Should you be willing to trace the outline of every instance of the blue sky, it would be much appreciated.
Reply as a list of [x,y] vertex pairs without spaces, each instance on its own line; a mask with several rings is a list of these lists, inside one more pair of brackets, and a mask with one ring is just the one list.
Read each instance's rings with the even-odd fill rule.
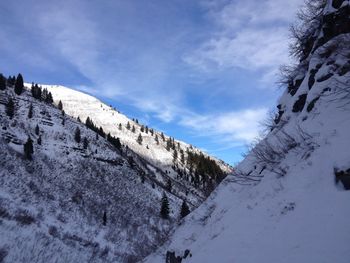
[[50,1],[31,0],[23,1],[0,1],[0,71],[6,75],[22,73],[26,81],[47,84],[59,84],[87,92],[114,106],[127,115],[177,138],[195,145],[231,164],[238,162],[246,145],[258,135],[261,122],[275,105],[278,97],[282,91],[277,88],[276,82],[279,65],[291,62],[288,56],[288,28],[295,18],[295,13],[303,0],[248,0],[242,1],[230,0],[151,0],[147,1],[125,0],[82,0]]

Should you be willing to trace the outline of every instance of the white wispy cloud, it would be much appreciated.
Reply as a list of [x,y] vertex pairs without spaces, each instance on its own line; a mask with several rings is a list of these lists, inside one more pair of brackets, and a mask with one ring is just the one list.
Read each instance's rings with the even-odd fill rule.
[[235,37],[229,37],[225,35],[217,38],[211,38],[190,55],[185,57],[185,61],[203,70],[209,70],[213,67],[223,68],[232,67],[236,67],[251,70],[274,67],[284,62],[288,59],[288,52],[281,46],[285,45],[285,28],[278,28],[273,30],[269,29],[248,29],[238,33]]
[[[86,78],[91,84],[83,83],[74,87],[89,93],[133,105],[145,113],[157,118],[163,122],[181,125],[198,136],[209,136],[226,148],[244,144],[258,136],[259,122],[266,114],[266,108],[243,105],[233,105],[231,111],[217,109],[217,114],[200,112],[199,108],[207,108],[202,105],[190,105],[204,103],[198,99],[187,97],[193,94],[207,94],[206,102],[210,101],[209,96],[216,97],[215,91],[224,88],[229,94],[232,86],[213,88],[205,85],[206,73],[218,72],[223,69],[239,68],[245,70],[257,70],[262,72],[261,81],[269,83],[277,71],[278,65],[288,60],[287,43],[288,25],[293,18],[297,6],[302,0],[281,1],[271,0],[260,1],[248,0],[244,1],[228,0],[203,0],[203,9],[196,9],[196,14],[205,20],[205,25],[198,25],[196,21],[183,22],[183,9],[174,11],[170,3],[163,5],[161,0],[158,5],[151,4],[151,9],[139,11],[140,2],[134,1],[117,1],[105,2],[76,0],[68,1],[41,1],[40,5],[33,0],[28,0],[25,4],[9,3],[25,34],[12,34],[11,26],[0,28],[0,36],[3,41],[0,47],[5,53],[9,50],[25,61],[51,68],[59,73],[59,67],[67,66],[67,71],[72,69]],[[26,39],[26,34],[40,40],[40,50],[35,50],[35,41],[29,49]],[[191,78],[184,81],[172,76],[176,74]],[[175,26],[165,18],[173,14],[177,14],[169,20],[176,20]],[[199,83],[192,85],[196,78],[200,79]],[[213,79],[220,75],[208,74]],[[165,23],[157,28],[160,22]],[[46,47],[43,53],[41,47]]]
[[235,68],[241,68],[249,70],[263,70],[262,78],[265,82],[275,77],[276,70],[281,64],[285,63],[289,60],[288,43],[288,31],[289,25],[293,20],[296,9],[302,2],[302,0],[283,1],[275,1],[271,0],[261,1],[246,0],[248,1],[206,1],[205,4],[208,9],[208,18],[218,25],[218,30],[209,36],[207,40],[199,45],[198,48],[189,53],[184,56],[184,61],[200,70],[208,71],[220,69]]
[[[199,114],[188,109],[182,107],[181,96],[181,89],[176,90],[160,89],[155,84],[161,83],[164,72],[168,67],[162,57],[146,52],[137,59],[140,64],[134,66],[135,70],[139,67],[148,73],[142,77],[143,87],[149,87],[155,85],[149,90],[142,90],[135,81],[133,86],[125,87],[119,84],[120,76],[113,69],[113,65],[101,60],[103,53],[103,47],[105,32],[98,32],[98,26],[89,17],[89,10],[84,9],[84,3],[76,0],[72,5],[59,10],[53,8],[39,17],[39,25],[53,47],[83,74],[96,83],[99,87],[79,87],[84,91],[112,98],[119,96],[125,97],[130,103],[146,112],[151,112],[156,117],[165,123],[174,122],[193,131],[198,135],[211,137],[214,141],[224,143],[226,148],[242,145],[254,139],[258,134],[260,120],[265,118],[267,110],[263,108],[253,109],[245,109],[215,114]],[[253,7],[253,1],[247,1],[240,5],[230,2],[219,9],[214,6],[206,13],[219,27],[219,31],[214,31],[209,38],[190,54],[184,57],[186,62],[208,71],[212,67],[224,68],[231,67],[238,67],[246,69],[269,69],[268,73],[287,59],[287,52],[283,47],[286,43],[286,28],[282,26],[274,27],[258,27],[258,23],[265,23],[278,20],[287,20],[281,14],[282,4],[273,5],[271,0]],[[78,8],[84,12],[75,12]],[[261,12],[265,7],[268,12]]]
[[232,143],[236,146],[248,143],[255,139],[259,134],[261,120],[265,119],[267,114],[267,108],[259,108],[257,109],[248,109],[208,115],[190,114],[183,116],[180,122],[181,125],[188,127],[199,133],[203,136],[210,136],[219,141],[226,143]]

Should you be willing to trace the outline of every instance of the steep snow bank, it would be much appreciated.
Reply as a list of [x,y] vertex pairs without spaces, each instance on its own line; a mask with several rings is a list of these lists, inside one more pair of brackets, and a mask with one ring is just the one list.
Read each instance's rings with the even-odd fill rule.
[[349,28],[342,25],[342,32],[333,27],[339,21],[349,20],[349,1],[327,1],[324,15],[310,39],[313,46],[307,46],[301,63],[292,73],[294,77],[288,81],[288,87],[278,102],[278,115],[271,122],[271,130],[267,136],[257,144],[244,160],[235,168],[235,172],[226,178],[205,203],[188,216],[166,244],[155,253],[143,261],[149,263],[173,262],[210,263],[214,262],[231,263],[281,262],[285,263],[306,262],[311,263],[328,262],[349,263],[350,253],[349,247],[350,239],[349,221],[350,215],[350,192],[345,190],[344,185],[335,176],[336,170],[349,171],[350,165],[350,39]]

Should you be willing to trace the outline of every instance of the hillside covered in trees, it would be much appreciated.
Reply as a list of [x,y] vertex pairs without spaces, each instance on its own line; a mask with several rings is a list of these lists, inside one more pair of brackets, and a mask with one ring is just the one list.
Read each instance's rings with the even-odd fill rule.
[[[162,243],[174,225],[202,202],[209,191],[205,183],[209,180],[215,185],[219,182],[210,169],[220,169],[217,163],[197,151],[194,155],[203,160],[199,162],[211,164],[203,168],[197,163],[192,163],[188,157],[194,151],[190,145],[186,153],[182,151],[178,143],[171,137],[171,149],[165,149],[165,135],[146,127],[138,133],[151,135],[153,140],[159,135],[159,147],[172,154],[178,150],[183,159],[174,158],[170,166],[157,166],[121,142],[120,138],[101,126],[97,126],[91,118],[73,118],[66,113],[65,102],[56,101],[50,90],[37,84],[31,84],[26,88],[20,73],[17,77],[8,77],[0,76],[0,135],[1,160],[0,179],[1,184],[0,203],[1,234],[0,245],[1,259],[10,262],[46,262],[50,261],[61,262],[91,261],[96,262],[133,262],[145,256]],[[195,175],[200,172],[202,180],[194,182]],[[135,130],[143,127],[133,122]],[[186,168],[187,162],[192,170]]]

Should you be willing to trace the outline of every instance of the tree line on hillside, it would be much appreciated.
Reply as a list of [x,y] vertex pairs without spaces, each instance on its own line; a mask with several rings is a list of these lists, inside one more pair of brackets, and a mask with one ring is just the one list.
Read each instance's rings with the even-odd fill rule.
[[[211,166],[213,165],[209,158],[205,158],[195,153],[188,152],[187,164],[190,165],[191,169],[192,170],[202,174],[211,176],[212,173],[217,170]],[[11,77],[7,78],[0,74],[0,90],[4,90],[8,87],[13,88],[16,95],[21,95],[24,91],[24,83],[22,75],[20,74],[16,77]],[[92,130],[96,133],[96,140],[100,136],[106,139],[115,147],[120,150],[123,149],[119,139],[109,134],[106,135],[102,127],[97,127],[89,116],[84,123],[86,127]],[[33,98],[46,103],[53,104],[53,96],[45,87],[44,89],[37,84],[32,83],[30,91]],[[177,159],[177,150],[179,150],[181,157],[182,155],[181,161],[185,163],[183,150],[180,149],[180,144],[175,142],[174,138],[170,137],[166,140],[164,135],[162,132],[160,135],[161,140],[166,143],[167,150],[174,150],[174,159]],[[32,160],[34,151],[34,141],[29,135],[23,146],[24,157],[28,160]],[[161,200],[160,216],[165,219],[169,219],[170,209],[168,199],[165,192]],[[78,125],[74,131],[74,140],[78,143],[82,143],[84,149],[87,149],[89,142],[87,138],[82,136],[80,127]],[[14,116],[16,104],[13,98],[10,97],[6,105],[6,114],[11,118],[15,117]],[[140,132],[137,139],[140,144],[142,144],[142,132],[154,135],[154,130],[147,127],[149,126],[140,125]],[[42,132],[38,124],[34,127],[34,133],[36,137],[36,143],[41,146],[42,142]],[[180,212],[179,213],[181,218],[185,217],[190,211],[186,201],[183,201]],[[56,106],[62,113],[62,125],[64,125],[64,119],[65,113],[63,109],[63,105],[60,100]],[[35,114],[32,102],[30,104],[28,110],[28,118],[32,119]],[[128,123],[126,128],[135,132],[135,126]],[[155,141],[159,144],[158,134],[155,134]],[[171,192],[171,186],[166,188]],[[81,121],[79,117],[77,119],[80,123]],[[106,221],[106,215],[104,215],[105,219]]]
[[102,137],[107,139],[113,146],[119,150],[123,149],[119,138],[112,136],[109,132],[106,137],[106,134],[101,126],[99,127],[96,126],[93,121],[90,117],[87,117],[86,121],[85,122],[86,127],[92,130],[96,133],[96,137],[98,140],[98,135],[100,135]]
[[[17,77],[13,76],[5,77],[0,73],[0,90],[6,90],[6,87],[13,88],[15,94],[19,96],[24,92],[24,83],[23,76],[19,73]],[[53,98],[52,93],[45,88],[43,88],[37,84],[32,83],[30,91],[33,98],[38,100],[49,104],[53,104]],[[107,136],[101,127],[97,128],[89,117],[88,117],[85,124],[90,129],[96,132],[97,140],[99,135],[105,138],[117,149],[121,150],[121,144],[119,138],[114,137],[109,134]],[[15,98],[9,97],[5,106],[5,112],[11,120],[15,116],[16,106],[14,99]],[[24,145],[24,155],[27,160],[32,160],[32,155],[34,152],[33,141],[29,136]],[[74,132],[74,138],[77,143],[83,142],[83,148],[87,150],[88,144],[88,139],[85,137],[81,139],[80,129],[78,126]],[[62,125],[66,124],[65,123],[63,105],[61,101],[58,101],[57,107],[62,113]],[[42,142],[41,134],[40,136],[39,132],[39,127],[40,126],[36,125],[35,129],[35,133],[38,137],[37,142],[40,146]],[[31,119],[34,115],[32,102],[28,110],[28,118]],[[80,121],[79,116],[77,121]]]

